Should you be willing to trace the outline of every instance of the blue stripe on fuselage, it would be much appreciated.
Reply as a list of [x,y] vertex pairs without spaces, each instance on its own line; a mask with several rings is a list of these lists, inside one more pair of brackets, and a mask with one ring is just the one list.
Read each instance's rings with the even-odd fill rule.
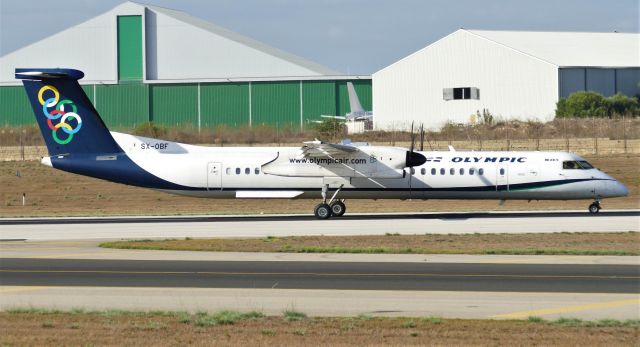
[[[125,153],[118,153],[114,154],[86,155],[73,154],[62,157],[51,157],[52,166],[57,169],[69,172],[124,184],[148,188],[159,189],[182,190],[206,190],[206,188],[190,187],[177,184],[160,178],[148,172],[135,163]],[[108,157],[115,158],[115,160],[103,160]]]

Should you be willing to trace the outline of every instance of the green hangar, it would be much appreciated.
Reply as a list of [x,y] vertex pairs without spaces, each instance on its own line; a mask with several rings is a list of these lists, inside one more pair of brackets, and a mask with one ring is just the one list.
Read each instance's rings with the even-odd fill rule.
[[19,67],[68,67],[82,70],[86,77],[80,81],[86,93],[109,126],[115,128],[131,127],[150,121],[164,125],[203,127],[252,125],[303,128],[322,115],[343,115],[350,112],[346,82],[353,82],[364,108],[370,110],[372,105],[371,76],[348,76],[316,63],[261,43],[182,12],[159,7],[126,2],[105,13],[32,44],[0,57],[0,126],[15,126],[34,124],[32,111],[20,82],[14,79],[14,68]]

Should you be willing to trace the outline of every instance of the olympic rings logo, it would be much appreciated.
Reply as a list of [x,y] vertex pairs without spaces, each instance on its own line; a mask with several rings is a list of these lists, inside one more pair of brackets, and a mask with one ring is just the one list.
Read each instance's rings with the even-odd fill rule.
[[[47,125],[52,131],[52,136],[55,142],[62,145],[68,144],[73,138],[74,134],[78,133],[82,126],[82,119],[77,113],[77,106],[69,99],[60,100],[60,92],[54,87],[49,85],[45,85],[38,91],[38,99],[42,107],[43,113],[47,119]],[[60,129],[68,135],[63,139],[57,136]],[[74,119],[76,123],[75,128],[67,122]],[[52,121],[60,119],[58,123],[54,125]],[[55,108],[50,111],[49,108]],[[65,112],[65,105],[67,109]]]

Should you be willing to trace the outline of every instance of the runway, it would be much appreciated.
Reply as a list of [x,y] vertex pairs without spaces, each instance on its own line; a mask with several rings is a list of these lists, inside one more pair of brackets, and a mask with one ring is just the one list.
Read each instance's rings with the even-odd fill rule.
[[539,256],[380,254],[321,254],[184,252],[104,249],[97,247],[98,240],[189,237],[252,237],[306,235],[334,235],[452,233],[594,232],[639,231],[640,211],[608,211],[592,217],[581,211],[543,212],[385,214],[353,215],[327,221],[318,221],[309,216],[241,216],[143,217],[7,219],[0,220],[0,276],[0,310],[22,307],[146,310],[260,310],[268,314],[278,314],[292,307],[313,316],[349,316],[363,314],[390,316],[437,316],[447,318],[475,318],[520,319],[535,315],[546,318],[573,317],[584,319],[638,319],[640,303],[640,270],[638,257],[610,256]]
[[160,261],[37,259],[19,259],[3,258],[0,267],[0,284],[16,286],[75,286],[237,288],[328,289],[351,290],[413,290],[448,291],[536,292],[613,293],[640,293],[640,268],[636,266],[614,265],[559,265],[426,263],[288,262]]
[[582,211],[489,212],[393,214],[356,214],[320,221],[309,215],[237,216],[136,217],[0,219],[0,240],[53,240],[166,238],[189,237],[251,237],[319,235],[382,235],[386,233],[415,234],[508,233],[585,232],[615,232],[640,231],[640,211],[635,210],[601,212],[597,215],[590,215]]

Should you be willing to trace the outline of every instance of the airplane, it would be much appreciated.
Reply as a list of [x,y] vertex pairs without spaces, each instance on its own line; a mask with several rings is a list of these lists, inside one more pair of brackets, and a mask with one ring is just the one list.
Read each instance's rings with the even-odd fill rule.
[[413,141],[410,149],[397,147],[345,143],[337,144],[314,141],[304,142],[301,147],[228,147],[220,148],[191,145],[109,131],[78,82],[85,74],[79,70],[58,68],[17,68],[14,77],[22,80],[49,153],[40,160],[42,164],[65,171],[128,185],[153,189],[169,193],[206,198],[242,198],[321,199],[313,214],[320,219],[342,216],[346,211],[345,199],[357,198],[376,199],[436,199],[557,200],[594,199],[587,210],[593,214],[600,212],[602,198],[622,197],[628,194],[627,188],[611,176],[595,168],[580,156],[565,152],[495,152],[473,151],[414,151]]
[[319,117],[326,118],[330,118],[344,120],[348,122],[363,121],[371,121],[373,117],[373,113],[369,111],[365,111],[361,104],[354,87],[352,82],[347,82],[348,95],[349,99],[350,107],[350,112],[343,116],[322,115]]

